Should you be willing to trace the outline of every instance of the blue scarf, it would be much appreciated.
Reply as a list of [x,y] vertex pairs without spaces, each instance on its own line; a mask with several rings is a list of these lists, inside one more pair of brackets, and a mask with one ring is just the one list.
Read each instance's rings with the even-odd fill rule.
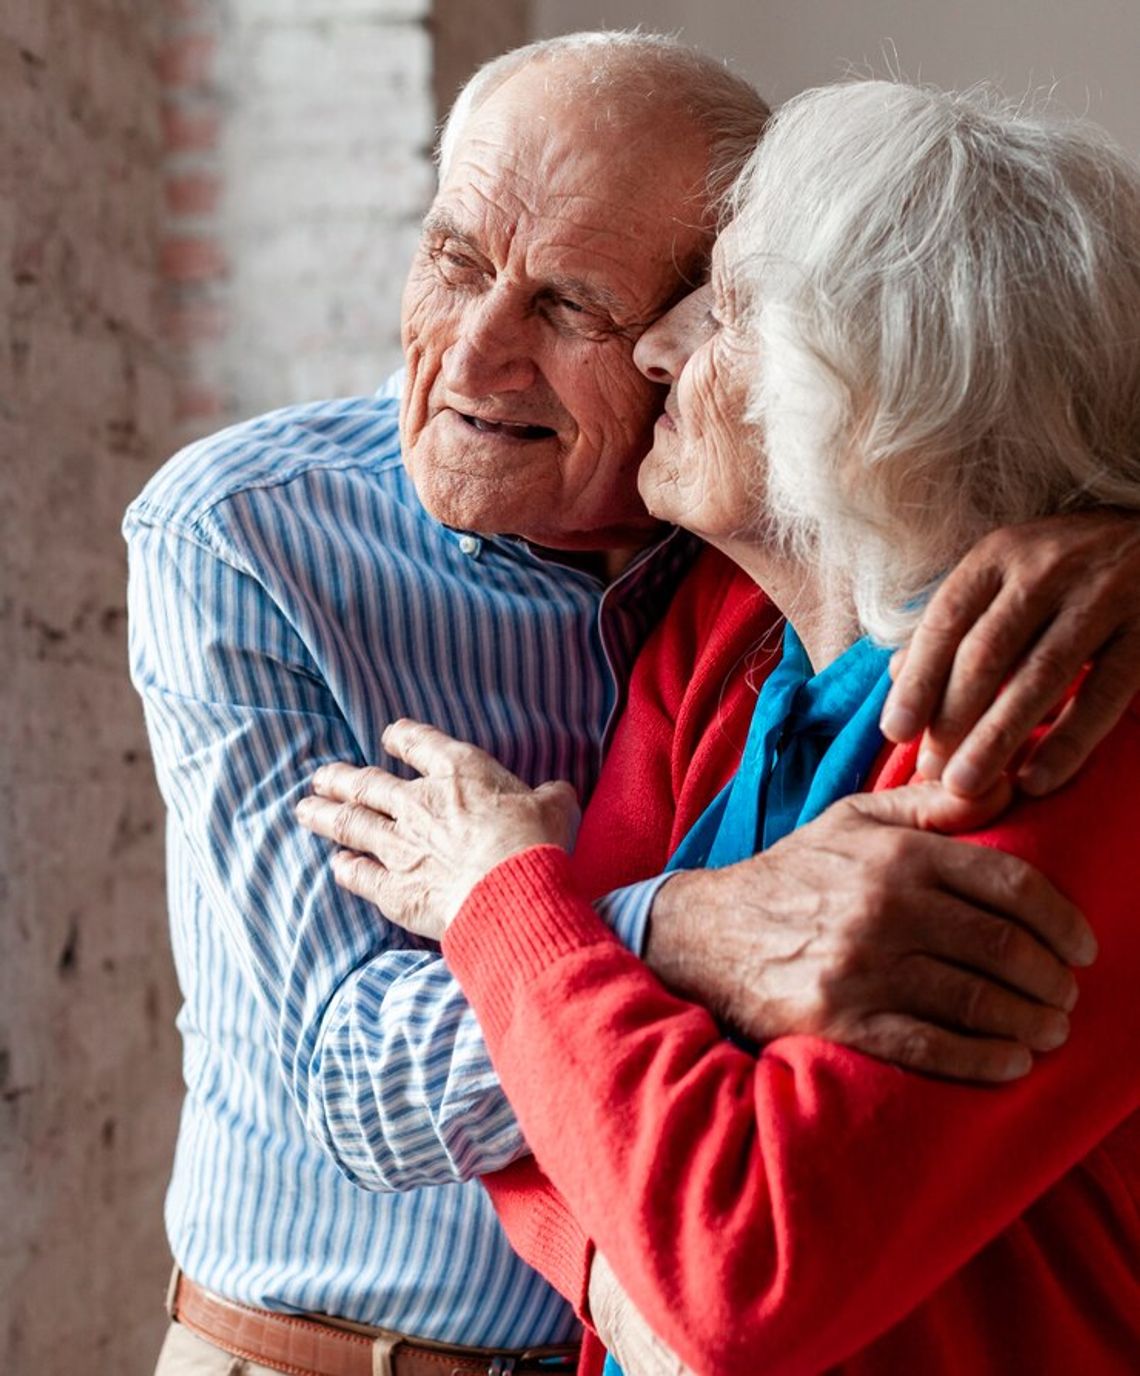
[[753,855],[820,815],[831,803],[859,789],[885,743],[878,722],[890,683],[887,669],[889,654],[862,638],[818,674],[813,674],[810,659],[790,624],[785,631],[783,657],[761,688],[738,771],[687,833],[668,863],[667,870],[722,867]]
[[[820,815],[830,804],[860,789],[885,742],[877,724],[890,686],[888,671],[889,654],[862,638],[818,674],[814,674],[807,653],[789,623],[785,631],[783,657],[761,688],[738,771],[686,834],[667,866],[667,870],[722,867],[753,855]],[[603,1376],[623,1376],[611,1355],[607,1357]]]

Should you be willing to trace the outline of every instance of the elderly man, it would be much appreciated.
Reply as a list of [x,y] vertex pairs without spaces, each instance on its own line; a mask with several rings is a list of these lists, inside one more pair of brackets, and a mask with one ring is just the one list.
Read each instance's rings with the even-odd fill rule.
[[[298,828],[292,810],[321,763],[378,758],[383,727],[400,714],[432,721],[486,748],[529,782],[564,777],[586,796],[635,651],[693,556],[689,540],[655,528],[637,498],[635,477],[660,401],[631,362],[636,338],[702,273],[714,218],[709,205],[753,145],[767,113],[757,95],[714,63],[662,39],[595,35],[526,50],[484,71],[460,98],[442,145],[441,183],[403,299],[407,379],[373,397],[283,410],[191,447],[155,477],[129,511],[133,676],[143,698],[167,808],[173,943],[182,988],[187,1096],[166,1213],[176,1270],[172,1326],[159,1371],[422,1372],[549,1371],[569,1362],[577,1322],[570,1306],[513,1254],[479,1179],[525,1156],[526,1145],[495,1078],[477,1024],[434,946],[408,938],[335,889],[323,846]],[[746,1033],[763,1033],[730,999],[723,952],[740,950],[732,887],[747,881],[776,915],[782,882],[758,860],[725,875],[724,904],[700,934],[655,908],[652,884],[614,895],[601,906],[625,941],[665,968],[684,968]],[[847,893],[813,896],[855,931],[859,912],[904,925],[908,915],[854,859]],[[1031,929],[1053,901],[1046,888],[1010,897],[979,854],[971,900]],[[954,841],[900,830],[893,854],[916,898],[937,885],[937,855]],[[1010,1041],[981,1041],[973,1058],[925,1062],[948,1073],[1000,1079]],[[1068,974],[1051,954],[1057,1003],[1069,999]],[[810,856],[785,882],[811,893]],[[1032,1000],[1015,1035],[1033,1041]],[[992,972],[1017,984],[1018,970],[999,963]]]

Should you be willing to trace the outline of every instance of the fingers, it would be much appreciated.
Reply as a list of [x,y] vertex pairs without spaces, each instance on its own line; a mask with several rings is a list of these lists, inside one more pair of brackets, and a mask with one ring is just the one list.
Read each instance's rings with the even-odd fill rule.
[[914,738],[930,722],[940,701],[962,639],[994,599],[1002,583],[999,569],[973,556],[969,556],[949,575],[931,599],[901,661],[891,664],[896,675],[882,713],[881,726],[886,737],[899,743]]
[[335,880],[338,886],[366,900],[385,912],[387,905],[385,901],[388,873],[384,866],[371,857],[344,850],[336,853],[331,862]]
[[353,851],[366,853],[383,861],[392,857],[397,840],[394,821],[364,805],[310,796],[301,800],[296,809],[298,820],[309,830]]
[[513,776],[488,754],[477,747],[457,740],[432,726],[407,719],[399,719],[388,726],[382,734],[381,741],[386,751],[424,775],[439,775],[454,774],[461,771]]
[[313,777],[312,786],[314,793],[321,797],[337,801],[354,803],[392,817],[399,816],[400,796],[409,787],[407,782],[378,767],[357,767],[342,763],[333,763],[321,767]]
[[[1080,910],[1027,861],[988,847],[974,846],[948,838],[930,837],[931,857],[943,886],[958,896],[1001,917],[1009,918],[1052,950],[1059,959],[1068,965],[1087,966],[1097,957],[1096,937]],[[1004,940],[1016,941],[1016,934],[1011,930]]]
[[[962,792],[982,791],[997,775],[1060,695],[1082,663],[1078,657],[1067,677],[1059,678],[1065,669],[1058,656],[1065,642],[1054,626],[1041,633],[1053,610],[1052,602],[1040,594],[1013,584],[1004,586],[985,613],[964,636],[947,677],[942,699],[933,712],[919,759],[919,768],[929,779],[942,776],[942,767],[985,714],[992,718],[997,707],[1005,735],[984,738],[985,750],[971,745],[977,758],[977,778],[970,783],[960,759],[955,787]],[[1041,634],[1026,661],[1013,673],[1028,645]],[[1002,685],[1013,674],[1011,685],[999,696]],[[1027,722],[1023,717],[1031,702],[1035,704]],[[1052,696],[1039,700],[1052,689]]]
[[987,911],[949,894],[933,894],[925,909],[925,920],[920,928],[922,949],[931,956],[998,981],[1019,995],[1067,1013],[1073,1010],[1079,990],[1071,969],[1053,950],[1014,920]]
[[1100,651],[1090,671],[1080,684],[1075,697],[1067,703],[1018,774],[1018,781],[1028,793],[1042,795],[1060,786],[1069,779],[1116,723],[1140,687],[1140,633],[1122,637]]
[[993,820],[1007,807],[1012,797],[1012,786],[1000,777],[986,793],[973,797],[952,793],[938,784],[919,783],[880,792],[853,795],[837,805],[858,813],[867,820],[889,825],[927,831],[954,833],[979,829]]
[[1017,993],[974,971],[961,969],[923,954],[916,954],[906,962],[904,976],[910,987],[905,1010],[925,1021],[991,1038],[1010,1039],[1038,1052],[1048,1052],[1062,1045],[1069,1036],[1069,1020],[1064,1012]]
[[1002,1039],[974,1037],[949,1031],[904,1014],[884,1013],[871,1016],[844,1039],[847,1044],[882,1059],[916,1071],[952,1079],[988,1083],[1002,1083],[1020,1078],[1028,1073],[1033,1063],[1031,1052],[1020,1044]]
[[[967,654],[967,644],[947,691],[945,706],[931,727],[931,748],[920,757],[920,768],[926,773],[929,765],[947,761],[940,775],[947,787],[966,794],[983,790],[995,779],[1072,684],[1100,641],[1102,628],[1075,611],[1059,617],[1042,635],[1013,675],[1007,687],[988,708],[990,675],[978,676],[987,691],[983,694],[968,684],[976,659]],[[1000,665],[1002,678],[1014,669],[1012,656],[1005,655]]]

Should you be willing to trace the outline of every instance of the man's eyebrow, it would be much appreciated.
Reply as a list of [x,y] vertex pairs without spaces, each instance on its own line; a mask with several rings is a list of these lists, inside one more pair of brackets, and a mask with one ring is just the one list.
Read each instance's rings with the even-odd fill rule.
[[473,248],[477,247],[475,241],[461,227],[449,211],[442,209],[436,209],[428,212],[422,223],[422,230],[425,235],[447,236],[456,239]]
[[[550,293],[569,297],[590,308],[606,312],[616,320],[630,316],[630,304],[615,292],[601,284],[577,276],[557,274],[544,279],[543,286]],[[482,252],[479,244],[461,226],[448,210],[440,208],[429,211],[422,223],[423,235],[452,238],[477,251]]]

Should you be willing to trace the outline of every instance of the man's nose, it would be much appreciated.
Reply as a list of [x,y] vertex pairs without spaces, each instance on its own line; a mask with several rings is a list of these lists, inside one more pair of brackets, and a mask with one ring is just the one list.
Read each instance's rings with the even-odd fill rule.
[[457,337],[444,353],[442,363],[443,378],[449,389],[470,397],[502,392],[525,390],[534,384],[538,372],[531,335],[532,318],[498,284],[471,301],[464,310]]

